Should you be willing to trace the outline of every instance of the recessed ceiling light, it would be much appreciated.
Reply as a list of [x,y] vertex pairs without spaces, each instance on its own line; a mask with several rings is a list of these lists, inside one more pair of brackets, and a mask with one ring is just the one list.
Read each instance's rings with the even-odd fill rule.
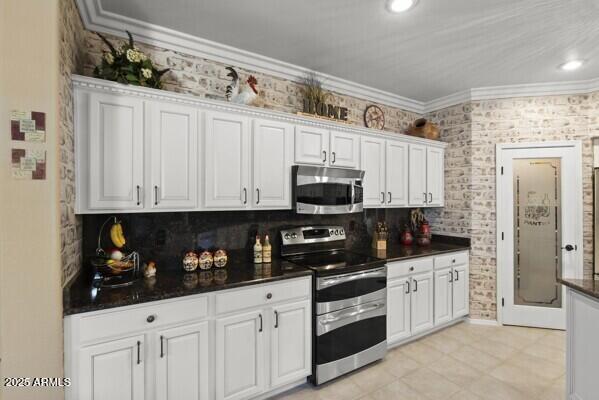
[[560,66],[561,69],[566,71],[570,71],[575,70],[581,67],[583,63],[583,61],[581,60],[573,60],[565,63]]
[[387,6],[389,10],[390,11],[394,13],[399,13],[404,12],[408,10],[414,6],[416,4],[417,0],[388,0]]

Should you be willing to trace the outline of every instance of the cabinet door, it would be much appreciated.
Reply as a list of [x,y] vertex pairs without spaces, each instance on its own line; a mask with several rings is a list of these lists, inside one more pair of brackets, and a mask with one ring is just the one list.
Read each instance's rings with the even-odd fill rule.
[[434,326],[433,319],[433,272],[416,275],[412,277],[411,314],[411,329],[413,334],[428,330]]
[[444,203],[444,150],[440,148],[428,147],[427,150],[427,180],[428,202],[428,206],[442,206]]
[[147,103],[147,112],[146,116],[148,120],[147,129],[150,142],[150,154],[149,163],[151,174],[150,190],[151,194],[151,207],[157,209],[195,209],[198,205],[198,192],[197,188],[198,176],[198,112],[195,108],[165,103]]
[[82,348],[80,352],[80,369],[78,395],[74,396],[79,400],[144,400],[145,370],[144,343],[144,335],[134,337],[117,340]]
[[311,327],[311,301],[304,301],[297,303],[283,305],[273,309],[273,314],[271,350],[271,386],[276,387],[291,383],[311,375],[311,338],[312,334]]
[[426,166],[427,166],[426,158],[427,149],[425,145],[409,144],[409,206],[421,206],[426,205],[428,201],[427,184],[426,180],[427,176]]
[[411,336],[411,323],[410,319],[411,309],[410,300],[411,296],[410,291],[410,278],[400,278],[389,284],[387,290],[387,340],[389,343],[396,342]]
[[105,209],[134,210],[143,208],[143,183],[144,179],[143,160],[144,146],[143,103],[140,99],[92,93],[89,98],[89,209]]
[[447,268],[440,270],[434,271],[434,321],[435,325],[443,324],[452,320],[452,288],[453,272],[451,268]]
[[363,194],[364,206],[381,207],[384,205],[386,197],[385,178],[385,140],[376,138],[366,137],[361,137],[361,151],[360,164],[365,173],[363,184],[364,189]]
[[408,206],[408,144],[397,141],[387,140],[386,149],[386,175],[387,205],[392,206]]
[[155,341],[157,358],[156,369],[156,387],[157,391],[156,398],[166,400],[208,400],[210,395],[209,388],[209,336],[208,321],[196,324],[179,327],[159,332],[156,335],[157,340]]
[[358,168],[359,164],[360,135],[331,131],[330,136],[330,166],[339,167]]
[[265,364],[264,359],[264,339],[266,323],[260,311],[255,311],[216,320],[216,399],[221,400],[231,400],[246,399],[264,391]]
[[454,266],[453,273],[453,318],[457,318],[469,314],[469,270],[468,265]]
[[328,130],[304,126],[297,126],[295,133],[295,163],[318,165],[326,165],[329,159],[328,149],[329,139],[329,132]]
[[231,114],[211,112],[205,116],[206,123],[204,152],[205,164],[205,207],[210,208],[235,208],[239,209],[246,208],[249,203],[249,164],[249,122],[247,118]]
[[252,207],[268,207],[291,208],[291,173],[293,142],[293,126],[288,124],[263,120],[254,120],[253,141],[253,176]]

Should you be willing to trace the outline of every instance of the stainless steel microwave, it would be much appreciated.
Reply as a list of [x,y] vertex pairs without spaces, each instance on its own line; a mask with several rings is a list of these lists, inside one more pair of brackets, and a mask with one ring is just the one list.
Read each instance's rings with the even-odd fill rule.
[[293,192],[294,206],[298,214],[336,214],[355,213],[363,211],[363,185],[364,171],[347,169],[310,166],[294,166],[292,170],[293,178]]

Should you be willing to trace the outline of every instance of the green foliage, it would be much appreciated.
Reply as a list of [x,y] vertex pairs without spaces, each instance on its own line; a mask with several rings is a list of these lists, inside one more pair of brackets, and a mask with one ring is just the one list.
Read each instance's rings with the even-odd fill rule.
[[152,62],[146,55],[136,48],[131,34],[127,31],[129,41],[118,48],[114,47],[105,37],[98,33],[97,34],[110,50],[104,53],[101,63],[94,68],[94,76],[98,78],[114,81],[125,84],[129,84],[160,89],[161,87],[161,78],[169,69],[158,70],[154,66]]

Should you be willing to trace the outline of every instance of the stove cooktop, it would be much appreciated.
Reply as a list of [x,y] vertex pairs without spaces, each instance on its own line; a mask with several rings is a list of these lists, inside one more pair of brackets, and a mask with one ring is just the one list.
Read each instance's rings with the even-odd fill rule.
[[285,257],[287,261],[311,269],[319,276],[330,275],[337,275],[362,270],[371,269],[384,266],[386,261],[381,259],[344,250],[333,250],[314,253],[310,253]]

